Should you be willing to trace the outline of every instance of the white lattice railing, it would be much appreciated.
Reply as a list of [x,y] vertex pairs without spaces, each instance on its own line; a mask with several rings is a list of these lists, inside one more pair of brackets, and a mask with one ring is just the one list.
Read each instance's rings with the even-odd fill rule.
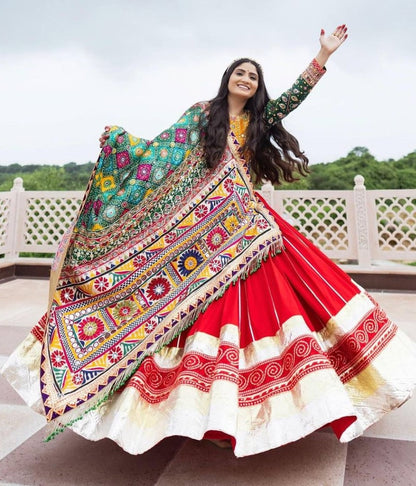
[[[276,190],[269,184],[264,185],[260,193],[277,212],[281,214],[330,257],[357,264],[362,268],[368,268],[376,260],[416,261],[416,190],[365,190],[364,177],[357,175],[355,179],[355,189],[350,191],[306,191]],[[0,193],[0,254],[4,254],[4,260],[16,259],[21,252],[40,253],[54,253],[59,241],[76,214],[83,194],[77,191],[68,192],[24,191],[22,179],[17,178],[11,191]]]
[[20,253],[26,252],[43,254],[48,253],[54,253],[60,240],[76,214],[83,194],[79,191],[24,191],[22,178],[16,178],[11,192],[0,192],[0,254],[4,254],[6,259],[18,257]]

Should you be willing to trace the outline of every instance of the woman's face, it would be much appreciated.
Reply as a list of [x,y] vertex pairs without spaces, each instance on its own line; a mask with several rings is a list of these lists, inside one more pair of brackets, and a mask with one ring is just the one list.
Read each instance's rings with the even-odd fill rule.
[[235,68],[229,79],[228,88],[229,95],[234,96],[248,100],[253,97],[257,90],[258,86],[258,73],[256,67],[249,62],[244,62]]

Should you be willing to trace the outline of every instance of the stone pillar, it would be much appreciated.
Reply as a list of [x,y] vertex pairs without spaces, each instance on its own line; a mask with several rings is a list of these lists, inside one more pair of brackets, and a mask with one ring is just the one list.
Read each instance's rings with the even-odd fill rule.
[[360,175],[356,175],[354,178],[354,203],[357,238],[358,260],[359,267],[366,268],[372,267],[371,266],[370,235],[369,230],[366,189],[364,183],[364,177]]
[[18,258],[19,254],[18,249],[17,251],[19,238],[21,238],[22,232],[21,234],[22,217],[21,213],[22,207],[20,193],[24,192],[23,179],[18,176],[13,182],[13,186],[11,189],[11,196],[10,215],[8,231],[11,242],[11,251],[7,253],[7,258],[14,259]]
[[273,206],[273,198],[274,188],[272,184],[268,181],[266,181],[262,186],[260,191],[261,195],[272,208]]

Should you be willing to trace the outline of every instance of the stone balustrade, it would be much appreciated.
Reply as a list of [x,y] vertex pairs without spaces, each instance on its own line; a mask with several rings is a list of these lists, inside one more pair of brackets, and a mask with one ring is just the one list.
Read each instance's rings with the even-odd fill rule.
[[[327,254],[331,258],[364,269],[370,268],[376,261],[409,263],[416,262],[416,189],[396,190],[366,190],[363,177],[358,174],[355,178],[355,186],[353,190],[334,191],[290,190],[275,190],[271,184],[265,183],[259,192],[273,208]],[[22,178],[16,178],[10,192],[0,192],[0,253],[4,261],[20,259],[22,253],[50,254],[54,253],[63,234],[77,213],[83,194],[79,191],[24,191]]]

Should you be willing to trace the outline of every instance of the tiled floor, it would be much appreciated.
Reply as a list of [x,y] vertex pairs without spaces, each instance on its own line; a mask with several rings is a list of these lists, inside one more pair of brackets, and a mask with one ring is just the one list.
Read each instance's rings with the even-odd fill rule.
[[[324,430],[287,446],[248,458],[236,459],[230,450],[219,449],[208,442],[198,442],[181,438],[167,439],[147,453],[140,456],[130,456],[108,439],[94,443],[67,431],[48,443],[44,443],[44,420],[27,407],[0,375],[0,485],[75,485],[79,486],[96,485],[211,485],[346,486],[388,485],[393,486],[416,486],[416,398],[411,400],[367,431],[366,435],[348,444],[340,444],[332,434]],[[0,366],[7,356],[24,337],[32,325],[43,312],[46,304],[48,284],[46,280],[15,280],[0,284]],[[375,293],[375,297],[405,332],[416,339],[416,294],[403,294]]]

